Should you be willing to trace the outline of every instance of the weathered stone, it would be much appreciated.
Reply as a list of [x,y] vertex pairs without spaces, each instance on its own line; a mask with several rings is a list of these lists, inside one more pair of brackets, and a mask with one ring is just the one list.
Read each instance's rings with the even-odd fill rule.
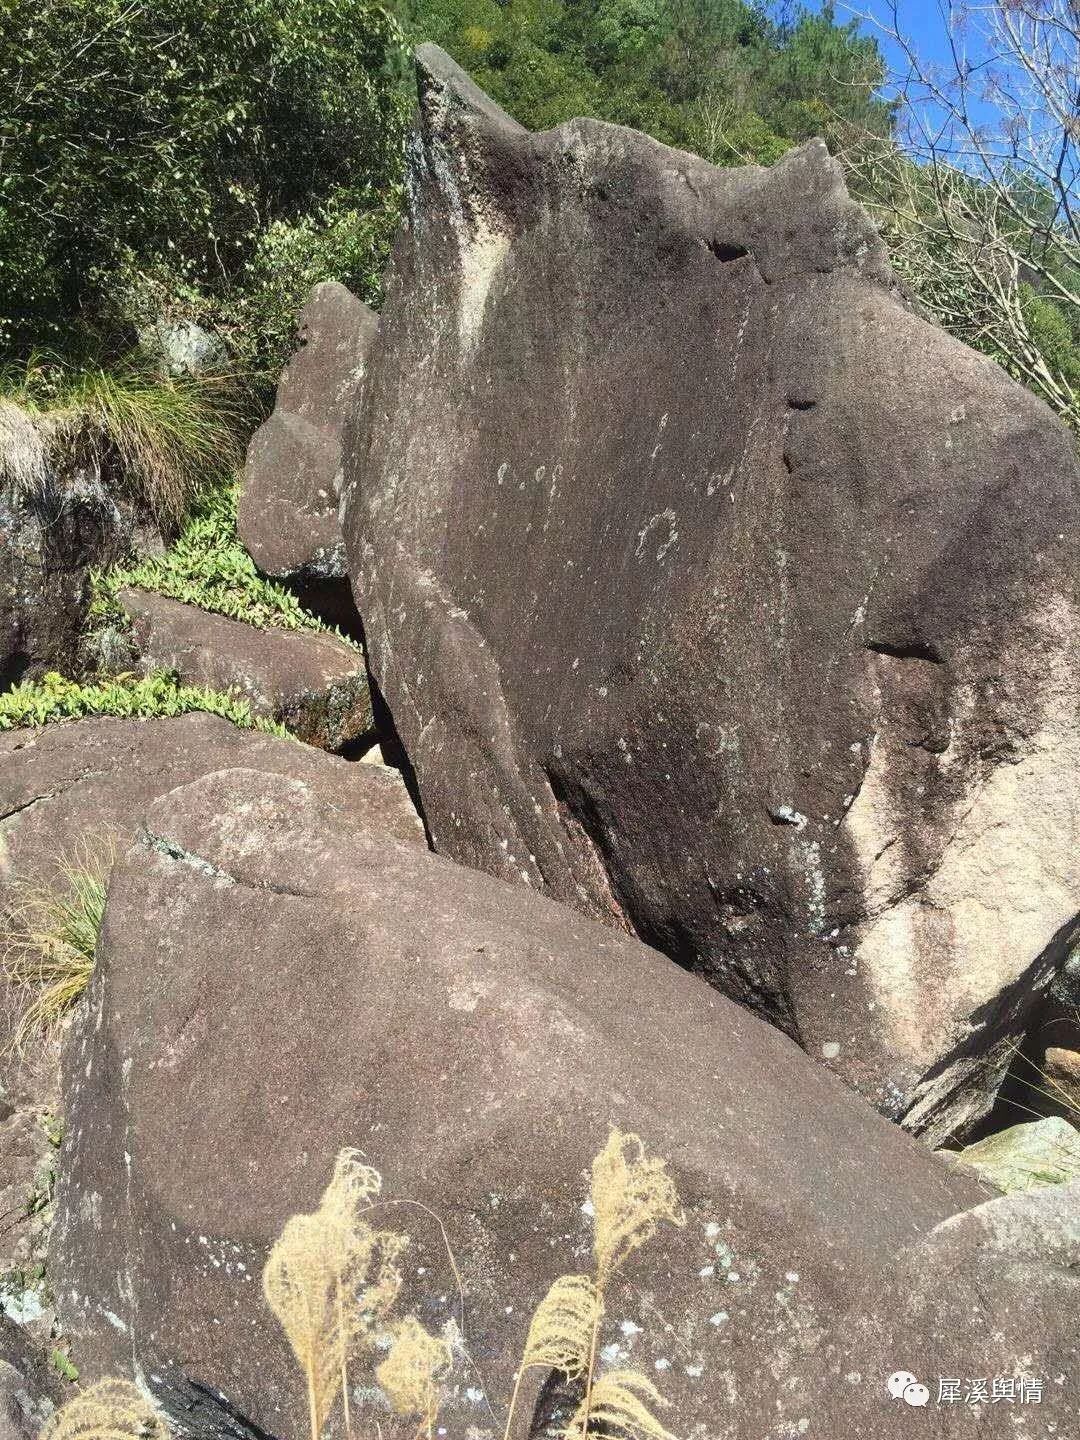
[[345,575],[338,511],[340,483],[342,425],[364,375],[366,359],[379,325],[375,313],[336,281],[317,284],[299,318],[301,345],[282,375],[272,416],[255,434],[249,448],[238,510],[238,533],[261,571],[278,578],[305,581],[341,580]]
[[346,748],[372,729],[373,719],[363,657],[357,648],[333,634],[257,627],[139,589],[125,588],[117,595],[132,624],[133,638],[143,669],[175,671],[183,682],[239,695],[248,701],[254,714],[276,718],[307,743],[336,752]]
[[[1014,1440],[1015,1436],[1054,1437],[1073,1433],[1080,1408],[1080,1336],[1075,1320],[1080,1311],[1080,1183],[1000,1197],[944,1221],[876,1279],[871,1300],[853,1311],[832,1349],[832,1380],[825,1392],[824,1411],[843,1416],[849,1431],[809,1428],[806,1434],[904,1437],[927,1434],[955,1440],[978,1435],[981,1440]],[[888,1394],[885,1380],[900,1370],[913,1375],[930,1393],[922,1411]]]
[[1064,1118],[1052,1116],[1015,1125],[991,1134],[961,1151],[957,1161],[1003,1192],[1032,1189],[1080,1179],[1080,1132]]
[[[357,1145],[387,1180],[381,1222],[411,1232],[403,1308],[416,1307],[430,1329],[463,1317],[437,1214],[463,1279],[467,1361],[459,1357],[443,1423],[452,1435],[497,1433],[532,1308],[557,1274],[589,1267],[588,1165],[614,1123],[642,1134],[651,1152],[668,1158],[687,1210],[686,1228],[662,1227],[611,1288],[601,1354],[605,1367],[630,1358],[670,1395],[675,1434],[781,1435],[817,1409],[828,1336],[849,1307],[868,1301],[868,1281],[937,1223],[987,1193],[881,1117],[782,1035],[642,944],[548,901],[400,843],[300,780],[238,770],[205,777],[157,801],[113,878],[92,999],[66,1058],[69,1102],[51,1266],[63,1277],[62,1319],[88,1373],[137,1365],[167,1405],[175,1387],[195,1380],[265,1429],[291,1436],[304,1428],[304,1390],[258,1284],[268,1247],[289,1214],[314,1206],[340,1146]],[[860,1435],[822,1415],[814,1434]],[[361,1363],[354,1412],[373,1399]],[[524,1396],[523,1424],[543,1375]],[[378,767],[354,766],[359,787]]]
[[223,372],[229,365],[227,348],[220,339],[190,320],[173,321],[160,318],[139,332],[138,339],[142,349],[170,375],[192,377]]
[[63,1398],[58,1378],[51,1374],[24,1334],[0,1312],[0,1440],[37,1440],[45,1423]]
[[373,673],[413,765],[434,844],[454,859],[533,887],[629,930],[777,1022],[885,1110],[935,1142],[970,1129],[988,1108],[1041,992],[1060,966],[1080,908],[1079,484],[1071,440],[1047,409],[994,365],[916,315],[893,286],[881,241],[819,141],[794,150],[771,169],[720,170],[619,127],[579,119],[533,136],[502,113],[435,47],[419,50],[420,122],[409,148],[408,221],[397,247],[362,405],[347,442],[344,530]]
[[[238,729],[224,720],[202,714],[155,721],[93,719],[0,735],[0,915],[6,924],[21,881],[46,888],[62,882],[58,866],[83,858],[126,848],[150,802],[156,797],[211,771],[240,765],[254,771],[296,777],[348,810],[371,816],[401,840],[424,844],[423,830],[397,772],[364,766],[365,783],[355,786],[349,763],[295,742]],[[10,1217],[0,1234],[0,1271],[11,1265],[26,1267],[38,1258],[40,1217],[24,1213],[36,1177],[55,1155],[40,1116],[58,1109],[54,1049],[20,1058],[9,1054],[9,1021],[18,1009],[18,997],[6,992],[0,971],[0,1209]]]
[[1050,1046],[1043,1053],[1041,1084],[1042,1098],[1048,1107],[1080,1121],[1080,1048],[1066,1048]]
[[[58,441],[56,433],[77,423],[62,417],[33,417],[9,402],[0,401],[0,690],[53,669],[73,674],[80,664],[79,643],[90,600],[89,572],[128,557],[132,551],[159,548],[162,540],[148,515],[138,509],[92,446],[68,435]],[[64,470],[57,469],[57,452],[84,457]]]

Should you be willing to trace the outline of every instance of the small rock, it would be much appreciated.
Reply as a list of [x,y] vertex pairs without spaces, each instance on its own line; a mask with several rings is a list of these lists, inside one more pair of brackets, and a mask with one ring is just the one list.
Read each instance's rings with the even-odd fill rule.
[[1045,1187],[1080,1178],[1080,1132],[1061,1116],[1051,1116],[1046,1118],[1009,1127],[963,1149],[959,1155],[959,1163],[975,1171],[984,1179],[1005,1193]]
[[1056,1047],[1049,1047],[1045,1050],[1042,1064],[1043,1076],[1043,1100],[1080,1119],[1080,1050]]
[[228,352],[222,341],[192,321],[168,321],[162,318],[138,332],[138,338],[141,348],[163,367],[169,375],[180,377],[196,377],[203,374],[221,372],[228,365]]
[[273,414],[251,439],[238,509],[238,534],[262,573],[296,582],[334,581],[348,593],[338,515],[343,424],[364,375],[368,354],[377,333],[378,321],[374,312],[338,282],[325,282],[315,287],[299,318],[300,346],[281,376]]

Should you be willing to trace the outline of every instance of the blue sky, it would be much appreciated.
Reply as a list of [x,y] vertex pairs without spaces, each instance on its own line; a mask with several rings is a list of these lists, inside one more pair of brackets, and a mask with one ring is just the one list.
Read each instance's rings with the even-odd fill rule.
[[[898,7],[906,33],[920,53],[933,60],[944,60],[948,53],[945,41],[946,30],[938,0],[898,0]],[[881,0],[837,0],[836,6],[837,20],[841,22],[860,14],[878,15],[886,24],[891,23],[891,7]],[[877,36],[890,64],[898,65],[902,58],[898,53],[890,53],[890,46],[884,41],[880,31],[872,25],[866,25],[867,32]],[[808,0],[807,8],[816,10],[822,7],[818,0]]]
[[[942,72],[952,73],[951,54],[947,39],[946,0],[897,0],[899,27],[923,61]],[[878,16],[886,26],[892,27],[892,7],[887,0],[835,0],[836,19],[839,23],[865,15]],[[907,68],[907,60],[900,46],[888,39],[880,28],[867,21],[862,24],[863,29],[878,40],[890,70],[903,73]],[[807,9],[821,9],[822,0],[801,0]],[[981,108],[978,99],[968,97],[973,113],[978,114]]]

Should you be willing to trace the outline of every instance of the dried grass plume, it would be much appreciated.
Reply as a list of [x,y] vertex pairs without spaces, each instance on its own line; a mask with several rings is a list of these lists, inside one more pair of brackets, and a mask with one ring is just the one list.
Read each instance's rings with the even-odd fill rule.
[[645,1156],[643,1141],[635,1134],[626,1134],[613,1127],[606,1145],[593,1161],[591,1198],[594,1211],[594,1252],[597,1268],[597,1285],[602,1292],[607,1281],[632,1253],[655,1235],[658,1222],[662,1220],[681,1227],[685,1222],[675,1185],[662,1158]]
[[114,1378],[105,1378],[84,1390],[69,1401],[51,1417],[42,1432],[41,1440],[167,1440],[168,1429],[152,1405],[134,1385],[127,1381]]
[[441,1381],[449,1371],[452,1363],[451,1346],[444,1340],[431,1335],[415,1318],[409,1316],[397,1327],[389,1354],[376,1369],[376,1379],[396,1415],[417,1417],[422,1428],[430,1435],[439,1410],[441,1395]]
[[650,1410],[649,1405],[663,1405],[667,1403],[649,1379],[640,1373],[632,1370],[615,1370],[600,1376],[593,1384],[590,1395],[580,1405],[565,1433],[565,1440],[581,1440],[594,1431],[606,1435],[622,1435],[631,1440],[675,1440]]
[[265,1298],[284,1330],[307,1384],[311,1440],[318,1440],[340,1389],[343,1393],[347,1428],[352,1429],[348,1408],[348,1361],[361,1349],[370,1344],[397,1297],[402,1280],[398,1262],[408,1237],[374,1228],[362,1213],[381,1190],[381,1177],[352,1150],[343,1150],[338,1157],[333,1176],[315,1212],[291,1217],[271,1252],[262,1275]]

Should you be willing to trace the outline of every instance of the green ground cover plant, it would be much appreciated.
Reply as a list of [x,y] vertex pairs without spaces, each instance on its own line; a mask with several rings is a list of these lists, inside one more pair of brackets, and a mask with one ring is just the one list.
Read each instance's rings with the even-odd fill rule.
[[[115,597],[126,585],[147,590],[260,627],[275,627],[298,631],[327,632],[329,628],[303,607],[295,595],[283,586],[261,576],[236,534],[237,489],[234,483],[212,489],[201,499],[175,542],[161,555],[143,557],[132,565],[115,567],[95,576],[91,616],[93,623],[122,619],[123,613]],[[356,643],[334,630],[348,644]]]
[[253,714],[245,699],[179,683],[174,676],[162,671],[143,676],[121,674],[111,679],[81,683],[50,671],[39,680],[26,680],[0,695],[0,732],[93,716],[125,718],[168,718],[198,711],[219,716],[239,726],[286,738],[289,733],[278,723]]

